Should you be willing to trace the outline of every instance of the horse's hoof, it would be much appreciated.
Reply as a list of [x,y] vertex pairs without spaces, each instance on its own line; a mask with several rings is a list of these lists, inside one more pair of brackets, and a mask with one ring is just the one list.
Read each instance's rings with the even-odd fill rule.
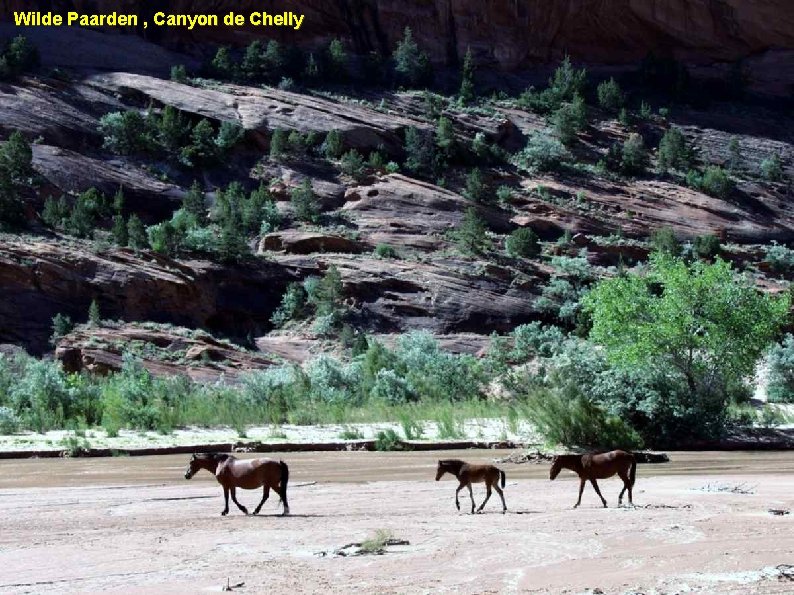
[[228,513],[228,511],[223,511],[221,514],[221,516],[226,516]]

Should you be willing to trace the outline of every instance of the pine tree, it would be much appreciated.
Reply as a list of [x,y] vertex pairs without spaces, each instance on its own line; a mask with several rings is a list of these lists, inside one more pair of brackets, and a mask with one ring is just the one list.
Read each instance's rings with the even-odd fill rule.
[[349,76],[348,65],[349,59],[343,45],[339,39],[333,39],[330,44],[327,50],[329,71],[329,77],[335,82],[345,82]]
[[464,58],[461,75],[461,85],[459,95],[459,101],[461,105],[466,105],[474,101],[475,97],[474,75],[475,67],[472,53],[470,48],[468,48]]
[[436,130],[436,144],[440,153],[446,162],[453,160],[456,153],[457,143],[452,122],[444,116],[440,116]]
[[624,97],[620,87],[613,77],[608,81],[604,81],[598,85],[597,92],[599,105],[604,109],[611,111],[618,111],[623,107],[624,101]]
[[231,79],[234,75],[235,66],[231,56],[230,49],[225,46],[221,46],[217,51],[211,63],[211,69],[214,75],[222,79]]
[[320,211],[317,202],[317,198],[313,190],[310,180],[306,179],[300,185],[291,191],[291,200],[296,218],[303,221],[315,223],[319,220]]
[[241,70],[244,77],[251,82],[255,82],[261,80],[265,74],[265,66],[266,62],[264,56],[264,46],[260,40],[253,40],[246,49],[241,66]]
[[101,326],[102,320],[100,310],[97,302],[94,298],[91,303],[89,307],[88,314],[88,321],[91,326]]
[[270,140],[270,158],[277,161],[283,158],[286,152],[288,143],[288,135],[286,131],[281,129],[274,130]]
[[190,144],[182,149],[181,158],[182,162],[189,167],[196,167],[209,165],[217,158],[217,147],[215,143],[215,133],[211,124],[207,119],[202,119],[194,128],[191,134],[191,140]]
[[4,170],[9,177],[11,182],[16,183],[23,183],[33,174],[32,163],[32,149],[30,144],[19,131],[14,131],[9,137],[7,141],[0,146],[0,168]]
[[113,224],[111,232],[116,244],[121,247],[126,247],[129,243],[129,236],[127,223],[126,223],[122,214],[118,214],[113,216]]
[[335,159],[340,157],[343,152],[343,143],[341,134],[339,130],[333,129],[327,133],[325,140],[322,147],[322,151],[327,159]]
[[463,251],[474,254],[479,254],[484,250],[487,244],[486,226],[474,207],[469,207],[465,212],[463,220],[457,231],[457,238],[458,244]]
[[148,238],[143,223],[137,215],[133,213],[130,217],[127,225],[128,233],[128,245],[136,250],[149,248]]
[[321,74],[319,65],[314,55],[314,53],[310,53],[307,62],[304,72],[304,77],[310,81],[315,82],[319,80]]
[[479,168],[474,168],[468,173],[466,180],[466,186],[463,193],[465,197],[474,202],[480,202],[484,199],[486,188]]
[[393,53],[393,57],[395,64],[395,71],[400,82],[409,86],[415,86],[423,82],[427,82],[431,74],[431,69],[429,59],[426,53],[421,51],[413,38],[411,29],[406,27],[403,38],[397,45]]
[[59,313],[52,318],[52,333],[50,339],[50,344],[54,346],[56,345],[60,339],[70,333],[74,328],[74,324],[70,317]]
[[207,215],[205,203],[204,193],[198,181],[195,179],[189,190],[183,198],[182,207],[186,212],[194,216],[199,225],[205,224],[207,219]]
[[185,143],[189,132],[189,123],[183,116],[181,112],[172,106],[166,106],[163,110],[157,126],[156,134],[159,143],[169,156],[177,156]]

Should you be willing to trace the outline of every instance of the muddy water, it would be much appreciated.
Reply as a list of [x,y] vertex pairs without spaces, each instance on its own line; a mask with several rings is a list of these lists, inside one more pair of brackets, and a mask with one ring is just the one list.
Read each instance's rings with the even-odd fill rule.
[[[184,455],[79,459],[0,460],[0,489],[39,487],[57,487],[134,485],[160,485],[184,482],[183,476],[189,456]],[[340,483],[396,480],[418,480],[432,478],[437,458],[460,458],[474,462],[488,462],[510,455],[510,450],[462,450],[411,453],[341,452],[291,453],[269,455],[275,458],[282,458],[290,463],[291,482],[329,482]],[[673,475],[728,475],[794,473],[794,451],[754,452],[670,452],[671,463],[639,465],[638,476]],[[509,479],[547,478],[548,464],[504,464]],[[193,481],[212,480],[208,474],[201,473]],[[245,458],[257,455],[239,455]]]

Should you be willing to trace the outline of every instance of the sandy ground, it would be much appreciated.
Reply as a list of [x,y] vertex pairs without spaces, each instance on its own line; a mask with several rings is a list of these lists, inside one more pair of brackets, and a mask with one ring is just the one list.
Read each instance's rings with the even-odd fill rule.
[[[297,453],[284,456],[291,468],[290,517],[280,517],[275,498],[266,504],[260,517],[246,517],[233,507],[228,517],[221,517],[222,493],[212,477],[203,472],[187,483],[182,477],[187,456],[96,459],[0,461],[0,593],[80,592],[169,593],[218,592],[229,581],[238,593],[516,593],[520,592],[583,593],[792,593],[794,582],[780,576],[777,565],[794,564],[794,515],[773,516],[768,509],[794,509],[794,453],[671,453],[671,464],[639,466],[634,508],[615,508],[619,482],[614,479],[600,482],[611,508],[599,509],[596,495],[587,487],[581,508],[572,511],[578,484],[571,474],[549,483],[547,465],[505,465],[509,513],[503,516],[495,494],[482,515],[461,514],[454,508],[454,479],[433,482],[435,459],[456,456],[483,462],[508,454],[496,451],[421,453]],[[389,548],[385,555],[341,557],[332,555],[338,547],[370,537],[378,529],[388,529],[411,544]],[[241,492],[240,501],[250,507],[258,500],[259,492]],[[479,505],[485,491],[478,485],[474,495]]]

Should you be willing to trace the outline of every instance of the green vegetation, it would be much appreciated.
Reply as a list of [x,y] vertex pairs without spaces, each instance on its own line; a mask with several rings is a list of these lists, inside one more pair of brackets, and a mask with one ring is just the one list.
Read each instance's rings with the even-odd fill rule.
[[39,63],[39,56],[37,48],[24,36],[16,36],[8,42],[0,54],[0,80],[8,80],[27,72],[37,67]]
[[658,153],[658,166],[661,171],[665,172],[671,169],[676,169],[682,171],[687,171],[691,167],[693,160],[692,151],[680,130],[676,128],[671,128],[665,132],[660,142]]
[[619,85],[614,78],[610,78],[608,81],[604,81],[597,86],[597,93],[599,106],[606,110],[617,112],[623,107],[625,100],[623,93]]
[[32,151],[30,145],[19,132],[15,131],[9,137],[7,141],[0,146],[0,231],[19,228],[25,221],[24,206],[20,194],[25,187],[31,185],[33,173],[32,165]]
[[709,166],[701,173],[694,170],[690,170],[686,177],[687,184],[691,187],[702,191],[713,196],[724,199],[728,198],[734,188],[734,184],[726,171],[721,166]]
[[459,104],[466,105],[474,101],[475,97],[474,76],[475,68],[473,56],[470,48],[468,48],[465,55],[461,72],[461,84],[458,96]]
[[410,27],[406,27],[402,40],[397,45],[393,53],[394,67],[398,82],[403,85],[413,88],[430,83],[433,77],[432,68],[428,55],[420,50],[413,38]]
[[540,254],[541,248],[537,234],[531,228],[518,228],[512,232],[506,240],[505,247],[508,255],[518,258],[537,258]]
[[794,403],[794,336],[787,334],[781,342],[772,346],[767,357],[769,371],[767,392],[769,401],[777,403]]
[[464,252],[475,255],[480,254],[489,247],[489,241],[487,237],[487,228],[485,223],[479,215],[474,207],[468,207],[464,214],[464,217],[460,225],[455,232],[455,236],[459,247]]
[[514,161],[518,167],[533,172],[553,171],[558,169],[570,158],[570,154],[560,141],[543,132],[538,132],[530,136],[525,148],[514,156]]
[[538,92],[532,87],[522,94],[519,100],[520,105],[539,113],[546,114],[557,111],[565,101],[572,102],[577,95],[583,96],[587,76],[586,69],[578,70],[574,69],[568,56],[566,56],[549,80],[547,89]]
[[761,163],[760,168],[762,177],[769,181],[777,182],[782,181],[784,176],[782,166],[782,162],[779,155],[777,153],[773,153],[770,157],[764,159]]

